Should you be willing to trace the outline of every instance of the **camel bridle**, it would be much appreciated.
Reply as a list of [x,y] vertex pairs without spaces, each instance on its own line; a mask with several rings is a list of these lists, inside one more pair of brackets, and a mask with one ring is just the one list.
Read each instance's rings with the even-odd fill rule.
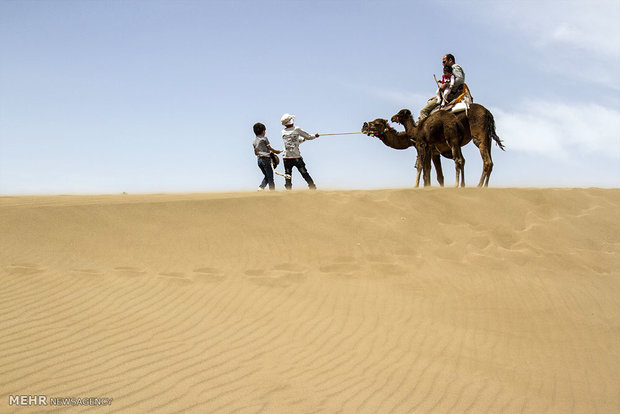
[[380,131],[371,132],[367,135],[372,136],[373,136],[380,139],[382,141],[386,140],[385,139],[385,135],[389,132],[393,132],[396,130],[388,125],[387,127]]

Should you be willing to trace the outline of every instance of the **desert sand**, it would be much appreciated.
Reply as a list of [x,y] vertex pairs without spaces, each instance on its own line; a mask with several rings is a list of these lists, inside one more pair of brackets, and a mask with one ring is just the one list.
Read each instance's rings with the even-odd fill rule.
[[[285,191],[257,193],[0,197],[0,412],[76,412],[74,407],[50,404],[51,398],[98,398],[107,404],[82,408],[98,412],[173,413],[620,413],[620,189],[435,189],[357,191]],[[45,395],[47,404],[26,408],[10,404],[12,396]]]

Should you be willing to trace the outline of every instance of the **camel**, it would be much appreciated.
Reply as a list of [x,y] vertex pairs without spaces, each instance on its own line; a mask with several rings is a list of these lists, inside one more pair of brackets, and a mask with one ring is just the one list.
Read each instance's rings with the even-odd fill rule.
[[[364,123],[362,129],[362,133],[379,138],[386,145],[394,149],[403,150],[416,145],[416,141],[406,132],[398,132],[389,125],[387,120],[379,118],[369,123]],[[437,180],[442,188],[444,184],[444,180],[439,153],[434,153],[431,157],[437,173]],[[417,171],[415,187],[419,187],[419,184],[421,169],[419,157],[416,157],[416,164],[415,164]]]
[[[471,104],[467,112],[460,112],[455,115],[462,127],[464,134],[464,138],[461,142],[461,146],[468,144],[471,140],[478,147],[483,161],[483,171],[477,187],[487,187],[493,167],[491,155],[492,140],[494,140],[501,150],[505,150],[503,143],[496,133],[494,118],[490,111],[480,104]],[[416,133],[416,124],[409,110],[404,109],[392,117],[391,121],[399,123],[405,127],[405,129],[410,137],[415,137]],[[437,152],[447,158],[452,158],[452,151],[450,147],[441,142],[435,146],[436,153],[433,154],[433,160],[438,176],[442,175],[440,160]],[[432,116],[442,111],[430,115]]]
[[365,122],[362,128],[362,133],[378,137],[386,145],[396,149],[405,149],[412,146],[416,147],[418,154],[416,165],[417,170],[416,187],[419,186],[420,172],[423,170],[424,186],[430,185],[430,177],[431,159],[435,166],[439,183],[443,186],[443,176],[439,159],[439,154],[435,148],[448,148],[455,163],[456,177],[456,186],[465,186],[464,175],[464,167],[465,161],[461,151],[461,143],[464,139],[464,132],[462,126],[458,121],[455,115],[449,112],[441,111],[432,115],[411,130],[403,132],[398,132],[389,126],[388,121],[380,118],[370,122]]

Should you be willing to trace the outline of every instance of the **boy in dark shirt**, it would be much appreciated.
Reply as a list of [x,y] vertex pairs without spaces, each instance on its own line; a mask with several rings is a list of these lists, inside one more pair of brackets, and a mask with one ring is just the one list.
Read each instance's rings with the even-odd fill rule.
[[258,159],[258,165],[264,176],[264,177],[258,189],[263,191],[268,184],[270,190],[275,190],[275,185],[273,175],[273,169],[271,163],[271,152],[278,154],[282,151],[271,148],[268,138],[265,135],[266,129],[265,125],[261,123],[256,123],[253,128],[256,137],[253,143],[254,152]]

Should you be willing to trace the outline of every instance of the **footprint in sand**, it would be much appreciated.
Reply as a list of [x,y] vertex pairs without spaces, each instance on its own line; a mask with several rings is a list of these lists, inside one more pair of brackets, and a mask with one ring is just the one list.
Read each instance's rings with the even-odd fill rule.
[[40,268],[38,265],[34,264],[26,263],[21,264],[13,264],[7,267],[6,269],[9,275],[28,275],[40,273],[44,272],[45,270],[44,268]]
[[390,254],[377,254],[375,255],[368,255],[367,259],[370,263],[370,267],[375,274],[388,275],[402,275],[407,273],[407,267],[399,263],[401,261]]
[[[346,258],[338,258],[332,263],[320,266],[319,271],[335,276],[349,278],[362,274],[368,274],[368,268],[370,268],[372,274],[379,275],[402,275],[407,273],[407,267],[399,263],[399,260],[391,255],[383,254],[372,254],[364,256],[364,259]],[[360,259],[367,263],[363,266],[359,264]]]
[[516,236],[511,231],[499,230],[492,233],[491,237],[492,243],[504,249],[510,249],[521,240]]
[[166,277],[171,277],[182,278],[186,275],[185,274],[181,272],[162,272],[158,274]]
[[244,273],[249,276],[260,276],[266,273],[264,269],[249,269],[244,272]]
[[488,235],[481,234],[483,235],[474,236],[470,239],[468,243],[468,247],[472,250],[478,251],[483,250],[490,246],[491,245],[491,241]]
[[298,272],[289,272],[279,276],[275,276],[253,277],[249,279],[251,282],[261,286],[274,287],[284,288],[301,283],[307,279],[307,277],[304,273]]
[[407,269],[405,266],[395,263],[374,263],[370,266],[374,272],[378,274],[398,275],[402,275],[407,273]]
[[287,262],[274,265],[270,270],[262,269],[247,269],[244,273],[249,276],[255,276],[248,279],[253,283],[263,286],[276,287],[286,287],[304,282],[307,278],[307,268],[303,265]]
[[184,273],[178,272],[160,272],[158,278],[168,283],[184,286],[192,283],[192,280],[186,277]]
[[326,273],[352,273],[360,270],[361,266],[355,263],[334,263],[332,264],[324,265],[319,267],[319,271]]
[[306,280],[307,279],[307,275],[305,273],[301,272],[290,272],[280,276],[280,280],[287,281],[285,282],[289,282],[292,284],[300,283]]
[[196,281],[201,282],[211,283],[216,282],[220,282],[225,279],[224,273],[222,270],[210,267],[204,267],[200,268],[194,269],[194,277]]
[[298,272],[302,272],[306,270],[307,269],[303,266],[298,264],[292,263],[280,263],[282,264],[277,264],[273,266],[273,270],[279,271]]
[[146,274],[146,271],[139,268],[131,267],[127,267],[121,266],[123,267],[116,267],[114,270],[117,275],[128,277],[133,277],[142,276],[142,275]]
[[102,276],[103,272],[97,270],[91,269],[74,269],[70,271],[74,274],[86,276]]
[[329,275],[331,277],[338,277],[347,279],[359,277],[358,276],[361,270],[361,266],[359,264],[352,262],[347,262],[343,263],[333,263],[325,265],[320,266],[319,269],[322,273]]

